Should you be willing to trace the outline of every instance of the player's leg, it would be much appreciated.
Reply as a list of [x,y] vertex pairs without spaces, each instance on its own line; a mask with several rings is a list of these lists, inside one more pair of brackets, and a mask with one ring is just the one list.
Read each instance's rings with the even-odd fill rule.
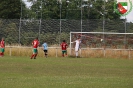
[[31,56],[31,60],[34,56],[35,58],[36,51],[35,47],[32,51],[33,53]]
[[2,56],[2,48],[0,48],[0,56]]
[[36,48],[35,51],[34,59],[36,59],[37,53],[38,55],[38,50]]
[[64,50],[64,56],[67,56],[67,50]]
[[37,52],[34,56],[34,59],[36,59],[36,57],[38,53]]
[[75,52],[77,58],[78,56],[78,47],[75,47]]
[[0,57],[2,54],[2,49],[0,47]]
[[47,59],[48,51],[49,50],[46,50],[46,55],[45,53],[46,57]]
[[44,51],[43,49],[44,55],[45,58],[46,53],[45,49]]
[[47,59],[47,54],[48,50],[44,50],[45,56]]
[[67,57],[67,51],[66,49],[65,54]]
[[64,50],[62,50],[62,57],[64,57]]
[[5,51],[3,47],[2,49],[1,53],[2,51],[1,56],[4,56],[4,51]]
[[34,53],[32,54],[30,59],[32,59],[33,58],[35,54]]
[[78,57],[78,51],[76,51],[76,57]]

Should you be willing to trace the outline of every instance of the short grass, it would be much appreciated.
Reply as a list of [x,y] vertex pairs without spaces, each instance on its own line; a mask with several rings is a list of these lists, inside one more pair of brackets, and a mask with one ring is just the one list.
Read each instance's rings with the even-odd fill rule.
[[39,57],[36,59],[29,59],[29,57],[12,57],[6,56],[0,58],[0,88],[133,88],[133,60],[121,59],[101,58],[54,58],[50,57],[46,58]]

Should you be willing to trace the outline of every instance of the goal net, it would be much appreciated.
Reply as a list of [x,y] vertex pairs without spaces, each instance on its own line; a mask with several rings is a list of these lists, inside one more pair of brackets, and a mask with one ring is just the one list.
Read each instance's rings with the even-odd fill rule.
[[120,33],[104,32],[70,32],[70,46],[71,52],[75,45],[74,43],[71,43],[76,40],[78,38],[82,39],[81,40],[81,48],[93,48],[98,49],[102,48],[107,49],[105,48],[116,49],[132,49],[133,47],[133,33]]

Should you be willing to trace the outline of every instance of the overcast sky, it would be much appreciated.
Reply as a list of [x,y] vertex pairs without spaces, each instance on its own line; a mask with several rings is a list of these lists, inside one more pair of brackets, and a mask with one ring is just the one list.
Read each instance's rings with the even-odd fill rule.
[[126,17],[128,21],[129,22],[133,22],[133,8],[132,10]]

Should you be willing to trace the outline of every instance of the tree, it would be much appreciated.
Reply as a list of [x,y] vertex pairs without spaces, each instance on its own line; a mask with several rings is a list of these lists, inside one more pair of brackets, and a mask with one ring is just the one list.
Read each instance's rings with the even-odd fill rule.
[[106,19],[110,19],[111,20],[116,19],[120,19],[120,15],[114,12],[114,1],[112,0],[108,0],[107,2],[103,0],[96,0],[98,1],[93,0],[91,3],[93,4],[91,5],[89,13],[91,13],[89,15],[89,19],[102,19],[104,15],[105,20]]
[[102,19],[103,17],[103,13],[106,20],[107,19],[111,19],[109,20],[116,19],[120,19],[120,15],[119,15],[115,13],[114,12],[114,1],[112,0],[108,0],[107,2],[103,0],[61,0],[62,2],[63,3],[58,2],[59,0],[29,0],[29,2],[32,2],[33,6],[32,4],[31,9],[34,14],[34,18],[41,18],[41,14],[43,19],[59,19],[60,17],[60,10],[61,12],[61,18],[64,19],[81,19],[81,15],[82,13],[82,18],[85,19]]
[[59,4],[56,0],[35,0],[37,1],[33,0],[29,0],[29,2],[31,2],[33,4],[30,9],[32,12],[33,19],[41,19],[39,18],[46,19],[59,19],[60,15],[59,14],[59,7],[60,9]]
[[[0,18],[7,19],[19,19],[21,15],[21,5],[25,7],[26,9],[26,7],[23,1],[19,0],[1,0],[0,3]],[[22,3],[21,4],[21,2],[22,2]]]

